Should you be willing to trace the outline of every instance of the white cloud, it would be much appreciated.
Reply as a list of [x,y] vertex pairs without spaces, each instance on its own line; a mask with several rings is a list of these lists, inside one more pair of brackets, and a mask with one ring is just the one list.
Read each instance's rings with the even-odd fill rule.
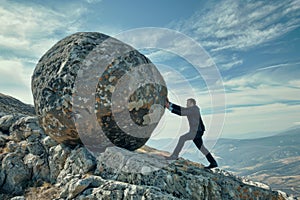
[[270,65],[267,65],[260,67],[256,70],[251,71],[244,75],[238,76],[231,78],[224,78],[224,83],[227,89],[235,89],[252,88],[256,88],[264,85],[271,86],[294,87],[294,85],[290,82],[299,80],[299,62],[290,62],[288,63],[282,63]]
[[288,87],[282,86],[273,86],[263,85],[256,88],[249,88],[251,87],[242,88],[241,86],[237,92],[226,93],[227,101],[227,105],[233,106],[237,106],[256,104],[266,104],[285,101],[286,102],[291,101],[295,101],[299,100],[299,89],[295,88]]
[[242,59],[238,59],[235,57],[234,57],[231,62],[226,62],[228,63],[221,64],[222,69],[230,69],[236,66],[239,66],[243,64],[243,60]]
[[23,84],[26,82],[26,78],[22,75],[25,73],[23,73],[24,71],[22,63],[16,61],[6,60],[0,60],[0,69],[2,77],[1,78],[1,85],[5,83],[6,82],[12,82],[15,84]]
[[289,78],[291,77],[288,74],[272,73],[267,72],[264,70],[253,73],[223,81],[227,91],[226,93],[227,101],[228,105],[232,106],[236,105],[259,104],[266,104],[283,101],[288,101],[299,100],[299,88],[297,88],[298,80],[293,79],[289,80],[285,79],[285,76]]
[[143,28],[135,29],[123,32],[115,36],[115,37],[139,50],[140,49],[147,49],[151,48],[160,49],[166,51],[183,58],[194,66],[201,68],[208,68],[215,67],[215,64],[211,58],[208,54],[197,41],[190,37],[180,32],[175,31],[170,29],[153,27],[147,27]]
[[265,67],[264,67],[257,69],[257,71],[266,70],[275,68],[286,67],[290,66],[299,65],[300,63],[300,62],[295,62],[297,63],[284,63],[272,65]]
[[291,84],[291,87],[296,87],[300,89],[300,80],[291,80],[289,83],[290,86]]
[[28,103],[33,104],[33,103],[30,86],[31,79],[32,69],[26,69],[23,65],[19,60],[6,60],[0,59],[0,92],[17,98],[24,102]]
[[266,1],[259,1],[249,2],[230,0],[220,1],[209,8],[207,12],[196,13],[191,17],[178,23],[171,24],[171,26],[192,36],[202,42],[200,43],[214,51],[218,51],[226,49],[245,49],[267,42],[284,34],[300,26],[300,12],[299,1],[290,0],[282,2]]
[[78,30],[81,25],[79,19],[80,15],[85,11],[84,8],[79,8],[71,10],[67,9],[62,12],[58,12],[40,5],[30,5],[12,2],[8,2],[4,1],[0,6],[0,46],[17,52],[21,52],[26,55],[38,58],[57,41],[56,35],[58,31],[64,34],[72,33]]
[[274,133],[291,127],[295,125],[294,121],[299,118],[300,105],[289,105],[277,103],[265,105],[260,106],[246,107],[234,108],[231,112],[226,114],[226,119],[222,137],[233,137],[240,136],[243,134],[251,132],[274,131]]
[[300,26],[300,4],[298,0],[288,0],[283,2],[265,1],[253,1],[249,2],[232,0],[226,0],[224,1],[219,1],[213,4],[206,4],[206,7],[197,12],[187,19],[182,20],[179,22],[172,22],[169,26],[170,28],[174,28],[194,38],[212,54],[215,61],[222,70],[227,70],[233,67],[237,67],[243,64],[243,59],[237,57],[234,59],[228,56],[220,55],[227,50],[246,50],[270,42],[279,37]]
[[150,52],[149,54],[145,54],[152,62],[161,63],[168,61],[171,61],[169,60],[173,59],[177,57],[169,52],[162,50],[158,50],[156,51]]
[[1,1],[0,10],[0,45],[2,53],[0,60],[0,81],[1,83],[0,92],[13,96],[27,103],[33,103],[31,92],[31,76],[34,68],[40,57],[63,36],[76,32],[79,28],[81,26],[80,17],[86,10],[82,7],[77,7],[71,4],[63,5],[58,8],[62,10],[54,10],[41,5],[28,2],[19,3],[11,1]]
[[[290,75],[285,74],[271,73],[267,70],[273,68],[269,68],[253,73],[223,81],[227,90],[226,95],[226,103],[227,111],[223,137],[235,137],[244,133],[250,132],[275,131],[286,129],[293,126],[295,121],[299,118],[300,107],[299,102],[300,84],[299,79],[292,79]],[[294,73],[292,70],[290,73]]]
[[94,3],[98,3],[103,1],[101,0],[85,0],[86,2],[91,4]]

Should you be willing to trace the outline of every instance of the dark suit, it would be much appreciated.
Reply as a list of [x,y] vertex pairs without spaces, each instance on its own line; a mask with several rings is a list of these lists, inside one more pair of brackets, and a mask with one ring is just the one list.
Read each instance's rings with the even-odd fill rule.
[[200,110],[198,106],[197,105],[193,105],[195,106],[185,108],[172,103],[171,104],[171,112],[181,116],[187,116],[189,124],[190,130],[189,132],[198,132],[203,134],[203,133],[205,130],[205,126],[203,122],[200,114]]
[[203,143],[202,136],[205,130],[205,126],[202,120],[199,107],[196,105],[189,107],[185,108],[180,106],[173,103],[170,103],[170,105],[169,110],[173,113],[182,116],[187,116],[189,124],[190,129],[189,132],[181,136],[175,149],[173,153],[173,155],[178,156],[186,141],[189,140],[193,140],[193,141],[199,150],[205,155],[206,155],[210,152],[203,146]]

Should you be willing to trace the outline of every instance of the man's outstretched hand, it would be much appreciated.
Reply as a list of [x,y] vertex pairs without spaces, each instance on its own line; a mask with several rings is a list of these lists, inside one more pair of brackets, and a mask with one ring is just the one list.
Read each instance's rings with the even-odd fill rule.
[[168,108],[169,108],[170,104],[169,105],[169,101],[167,97],[166,100],[165,107]]

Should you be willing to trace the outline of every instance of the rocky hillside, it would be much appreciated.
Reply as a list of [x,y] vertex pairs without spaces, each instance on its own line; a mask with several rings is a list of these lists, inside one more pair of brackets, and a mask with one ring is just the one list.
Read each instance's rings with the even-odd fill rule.
[[31,115],[29,116],[35,115],[34,107],[31,105],[25,104],[22,102],[14,98],[4,94],[0,93],[0,116],[2,116],[6,114],[18,114]]
[[205,170],[201,164],[192,162],[181,158],[175,161],[168,161],[164,159],[165,152],[161,152],[146,146],[133,152],[117,147],[108,147],[105,152],[98,155],[93,155],[83,146],[79,145],[72,148],[63,144],[59,144],[46,135],[40,127],[36,116],[24,115],[11,115],[7,114],[0,117],[0,199],[118,199],[248,199],[288,199],[286,194],[271,190],[268,186],[240,178],[221,170]]

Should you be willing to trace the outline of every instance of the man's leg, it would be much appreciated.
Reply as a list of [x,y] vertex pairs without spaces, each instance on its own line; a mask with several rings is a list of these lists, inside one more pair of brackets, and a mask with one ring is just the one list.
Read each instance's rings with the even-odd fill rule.
[[210,165],[206,167],[204,167],[208,169],[217,167],[218,166],[217,163],[211,154],[203,144],[202,136],[200,137],[198,137],[196,136],[193,141],[197,147],[206,157],[210,164]]
[[185,134],[181,136],[173,152],[169,158],[170,159],[177,159],[179,155],[179,154],[183,147],[186,141],[194,139],[194,137],[195,137],[193,133],[188,132],[188,133]]
[[202,137],[195,137],[193,140],[194,143],[197,147],[202,153],[203,154],[206,156],[208,153],[209,155],[209,152],[205,147],[203,144],[203,142]]

